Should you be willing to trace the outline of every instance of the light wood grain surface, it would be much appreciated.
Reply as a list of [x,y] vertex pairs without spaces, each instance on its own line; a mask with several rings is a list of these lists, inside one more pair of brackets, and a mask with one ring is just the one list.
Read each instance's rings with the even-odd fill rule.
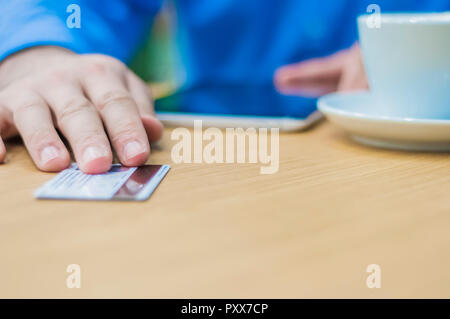
[[[0,166],[0,297],[213,297],[280,298],[327,297],[450,297],[450,163],[448,154],[407,153],[372,149],[354,144],[340,130],[325,122],[307,132],[280,135],[280,171],[273,175],[259,175],[259,164],[173,164],[170,157],[172,141],[168,129],[159,150],[154,150],[149,163],[171,164],[173,168],[149,201],[141,203],[105,202],[37,201],[32,196],[33,191],[54,176],[36,170],[22,145],[14,142],[8,143],[8,163]],[[366,267],[370,264],[380,264],[382,272],[382,288],[370,290],[366,285]],[[78,263],[81,267],[81,289],[66,288],[66,266]]]

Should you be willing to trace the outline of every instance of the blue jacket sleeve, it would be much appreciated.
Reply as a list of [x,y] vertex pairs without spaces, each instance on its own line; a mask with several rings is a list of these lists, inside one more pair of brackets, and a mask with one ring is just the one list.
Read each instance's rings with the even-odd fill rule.
[[[79,53],[101,53],[113,56],[125,62],[131,58],[149,31],[154,16],[161,6],[161,0],[46,0],[0,0],[0,61],[18,51],[29,47],[41,45],[54,45],[64,47]],[[67,21],[72,11],[66,12],[69,4],[77,4],[80,9],[80,28],[69,28]]]

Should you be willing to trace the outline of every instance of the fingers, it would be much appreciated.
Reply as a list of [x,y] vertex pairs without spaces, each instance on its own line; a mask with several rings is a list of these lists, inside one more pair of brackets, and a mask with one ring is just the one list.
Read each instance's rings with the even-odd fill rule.
[[341,74],[343,65],[343,61],[345,61],[345,52],[339,52],[328,57],[313,59],[298,63],[281,67],[276,72],[274,78],[274,84],[280,91],[288,93],[298,93],[307,96],[316,97],[336,90]]
[[6,149],[3,141],[0,135],[0,163],[3,163],[5,161],[6,155]]
[[59,171],[67,167],[70,163],[70,157],[68,152],[56,131],[54,127],[50,111],[45,101],[37,95],[28,92],[26,95],[15,95],[16,99],[10,100],[10,102],[13,106],[14,111],[13,115],[14,123],[22,138],[34,162],[38,168],[44,171]]
[[19,131],[36,165],[42,170],[53,171],[61,170],[69,165],[70,157],[55,128],[55,124],[65,136],[70,144],[77,162],[81,170],[87,173],[101,173],[109,170],[112,162],[111,142],[122,164],[130,166],[145,164],[150,152],[149,141],[159,140],[162,133],[162,124],[156,119],[148,87],[121,63],[110,57],[99,55],[67,56],[47,68],[37,76],[18,81],[17,85],[8,87],[8,105],[2,108],[0,103],[0,113],[0,161],[4,160],[6,152],[3,140],[7,135]]
[[0,107],[0,163],[4,162],[6,158],[6,149],[3,141],[2,139],[2,135],[4,138],[4,133],[6,129],[8,121],[7,118],[9,111],[5,108],[1,106]]
[[342,62],[346,59],[341,51],[335,54],[328,57],[311,59],[306,61],[282,67],[278,70],[278,75],[280,80],[284,79],[289,80],[290,78],[302,80],[316,79],[320,79],[334,77],[339,75],[342,68]]
[[46,85],[48,89],[42,88],[42,91],[46,99],[52,108],[55,115],[58,127],[67,139],[70,144],[79,167],[83,172],[91,174],[104,173],[110,169],[112,162],[112,153],[107,135],[104,130],[102,122],[95,108],[89,100],[85,97],[80,84],[76,82],[67,79],[62,81],[57,86],[56,82],[53,86]]
[[301,94],[306,96],[315,97],[335,91],[347,91],[363,89],[368,89],[368,84],[363,64],[359,46],[356,44],[349,49],[340,51],[335,54],[325,58],[313,59],[299,63],[282,67],[276,71],[274,78],[275,85],[281,92]]
[[161,122],[157,119],[155,114],[151,95],[150,90],[147,85],[132,72],[128,71],[126,76],[127,86],[131,95],[137,104],[138,110],[149,140],[150,142],[154,142],[160,140],[162,136],[163,132],[163,126]]
[[342,75],[339,82],[337,90],[338,91],[367,90],[369,87],[364,67],[360,49],[359,45],[355,44],[349,51],[349,54],[344,65]]
[[337,87],[337,91],[341,92],[345,92],[359,90],[368,90],[368,85],[363,66],[358,63],[360,62],[356,61],[354,62],[349,62],[342,74],[342,76]]
[[150,147],[146,131],[141,120],[136,103],[128,91],[125,82],[120,75],[109,70],[111,69],[100,67],[94,68],[89,72],[89,76],[83,78],[82,83],[84,90],[89,98],[100,113],[109,135],[112,144],[122,163],[128,166],[136,166],[144,164],[147,160],[150,153]]

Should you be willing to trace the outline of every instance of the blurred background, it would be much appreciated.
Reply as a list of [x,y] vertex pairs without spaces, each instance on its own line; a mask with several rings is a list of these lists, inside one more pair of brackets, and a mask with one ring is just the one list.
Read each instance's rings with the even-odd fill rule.
[[131,63],[130,68],[144,80],[149,83],[155,97],[165,96],[174,90],[177,86],[175,73],[176,67],[180,64],[177,58],[177,52],[173,32],[173,28],[175,21],[175,11],[172,3],[166,0],[164,5],[156,17],[148,39]]

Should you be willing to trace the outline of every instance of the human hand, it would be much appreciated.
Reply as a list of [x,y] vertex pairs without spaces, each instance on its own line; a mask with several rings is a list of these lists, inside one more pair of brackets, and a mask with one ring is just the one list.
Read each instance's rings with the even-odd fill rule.
[[35,47],[17,53],[5,59],[0,65],[0,162],[5,161],[6,151],[2,139],[20,134],[36,166],[43,171],[59,171],[70,165],[70,155],[57,132],[56,127],[62,133],[69,143],[79,167],[83,172],[92,174],[106,172],[112,164],[112,145],[123,165],[137,166],[145,163],[150,153],[150,142],[160,139],[163,127],[161,123],[156,119],[149,90],[145,84],[121,62],[109,56],[94,54],[79,55],[65,49],[56,47]]
[[280,92],[290,94],[296,94],[309,97],[317,97],[329,93],[337,91],[351,91],[355,90],[368,89],[368,84],[362,60],[361,51],[359,45],[355,44],[351,48],[340,51],[328,57],[313,59],[281,67],[275,72],[274,79],[274,83],[276,87]]

